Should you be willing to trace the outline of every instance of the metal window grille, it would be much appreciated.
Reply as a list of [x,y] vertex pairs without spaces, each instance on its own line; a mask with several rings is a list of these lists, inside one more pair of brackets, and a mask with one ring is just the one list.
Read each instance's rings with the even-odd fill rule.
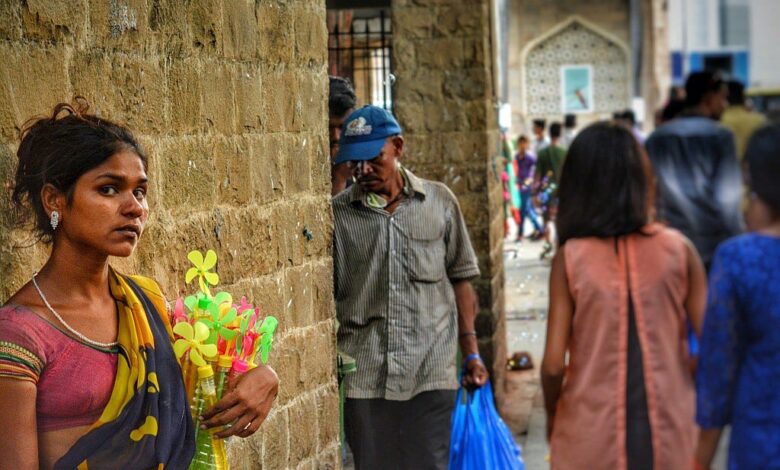
[[360,104],[372,104],[392,111],[393,106],[392,87],[394,79],[392,72],[392,35],[389,8],[365,10],[329,10],[329,38],[328,45],[330,74],[348,78],[353,84]]

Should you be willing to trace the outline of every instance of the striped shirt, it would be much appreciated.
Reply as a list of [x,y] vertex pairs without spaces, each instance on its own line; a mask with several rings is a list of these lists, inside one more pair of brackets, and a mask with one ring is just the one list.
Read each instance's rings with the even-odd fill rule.
[[346,396],[350,398],[382,398],[392,400],[407,400],[424,391],[456,388],[457,309],[452,282],[470,279],[479,275],[477,262],[456,197],[444,184],[421,179],[406,171],[410,196],[401,201],[393,214],[369,206],[359,184],[333,198],[335,295],[338,321],[338,347],[356,360],[357,372],[345,378]]

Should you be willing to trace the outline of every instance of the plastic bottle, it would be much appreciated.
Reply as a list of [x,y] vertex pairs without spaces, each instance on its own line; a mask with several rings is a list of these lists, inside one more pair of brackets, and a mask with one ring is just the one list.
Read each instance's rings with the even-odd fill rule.
[[[213,433],[219,430],[214,428],[208,431],[197,428],[195,439],[196,450],[195,455],[190,466],[190,470],[229,470],[224,440],[213,437]],[[206,410],[212,407],[217,401],[213,368],[207,365],[198,368],[198,386],[195,403],[198,417]]]
[[217,399],[219,400],[222,398],[227,378],[232,366],[233,360],[231,356],[223,355],[218,358],[216,373],[216,389]]

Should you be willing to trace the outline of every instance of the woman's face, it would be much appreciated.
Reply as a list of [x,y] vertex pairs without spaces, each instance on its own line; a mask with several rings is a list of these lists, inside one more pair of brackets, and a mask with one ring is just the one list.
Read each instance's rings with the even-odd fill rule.
[[131,255],[143,231],[148,215],[148,206],[146,197],[148,180],[143,162],[137,154],[130,150],[124,150],[114,155],[98,166],[83,174],[76,182],[71,203],[66,205],[62,211],[61,228],[57,228],[55,243],[61,237],[65,237],[73,244],[102,255],[126,257]]

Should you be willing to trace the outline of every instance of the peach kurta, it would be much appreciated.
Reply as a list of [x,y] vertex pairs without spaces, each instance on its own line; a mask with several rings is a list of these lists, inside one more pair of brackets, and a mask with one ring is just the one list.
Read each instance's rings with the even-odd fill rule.
[[690,374],[684,303],[689,289],[685,239],[678,231],[651,224],[641,232],[618,238],[571,239],[564,246],[567,279],[575,305],[569,349],[569,359],[551,441],[551,461],[553,470],[584,469],[626,469],[626,387],[629,315],[628,310],[630,288],[642,357],[649,421],[652,433],[654,469],[688,469],[693,459],[695,433],[694,416],[695,403],[693,378]]

